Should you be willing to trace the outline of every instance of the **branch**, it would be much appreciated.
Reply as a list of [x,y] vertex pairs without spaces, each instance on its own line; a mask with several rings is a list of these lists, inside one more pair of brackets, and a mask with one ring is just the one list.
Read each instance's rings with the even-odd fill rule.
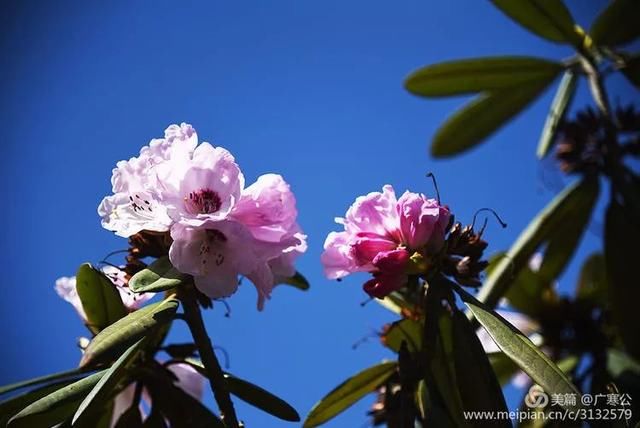
[[231,428],[240,428],[235,411],[233,403],[231,400],[224,373],[215,354],[212,343],[206,331],[199,306],[195,296],[195,290],[192,285],[184,285],[179,291],[179,297],[183,304],[185,319],[189,327],[192,334],[209,380],[212,391],[220,409],[221,415],[225,425]]

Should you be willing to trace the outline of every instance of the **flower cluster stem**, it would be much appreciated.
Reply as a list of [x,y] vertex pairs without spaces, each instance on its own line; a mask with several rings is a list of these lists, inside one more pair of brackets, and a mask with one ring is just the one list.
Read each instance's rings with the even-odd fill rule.
[[193,286],[186,286],[184,290],[180,290],[179,297],[183,305],[185,318],[193,337],[201,358],[211,386],[214,397],[219,406],[222,418],[226,426],[230,428],[238,428],[240,427],[221,366],[215,354],[212,343],[206,331],[203,320],[200,308],[198,304]]

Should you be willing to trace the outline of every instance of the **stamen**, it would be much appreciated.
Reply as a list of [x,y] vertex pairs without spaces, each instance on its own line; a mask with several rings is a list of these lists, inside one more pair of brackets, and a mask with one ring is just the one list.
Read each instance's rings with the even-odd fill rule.
[[433,183],[436,193],[438,204],[441,205],[441,201],[438,187],[437,182],[435,176],[432,172],[430,172],[425,176],[432,179]]
[[217,212],[220,208],[222,203],[218,193],[209,189],[202,189],[197,191],[189,193],[187,197],[185,197],[185,203],[188,211],[194,214],[209,214]]
[[[475,212],[472,222],[471,227],[473,229],[475,225],[477,215],[483,211],[487,211],[493,214],[496,219],[503,228],[507,228],[507,224],[504,222],[502,220],[496,212],[496,211],[490,208],[481,208]],[[482,229],[484,230],[485,224]]]

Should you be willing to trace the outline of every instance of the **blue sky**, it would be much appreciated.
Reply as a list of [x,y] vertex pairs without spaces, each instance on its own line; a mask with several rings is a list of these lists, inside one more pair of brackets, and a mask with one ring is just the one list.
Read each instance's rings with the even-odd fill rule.
[[[225,319],[222,304],[204,315],[213,340],[230,354],[230,371],[275,392],[293,404],[303,417],[315,402],[346,377],[390,355],[373,337],[354,350],[351,345],[393,320],[392,314],[373,303],[361,308],[363,276],[353,276],[338,284],[323,278],[319,257],[326,234],[337,227],[332,218],[342,215],[355,197],[393,183],[398,193],[408,189],[434,194],[426,172],[436,173],[442,198],[461,221],[469,221],[479,207],[493,207],[509,225],[505,231],[492,222],[486,233],[491,252],[507,248],[527,222],[565,182],[551,161],[537,163],[534,152],[553,90],[479,149],[450,160],[432,160],[427,153],[428,141],[444,118],[464,100],[424,100],[408,95],[402,88],[403,77],[418,66],[443,60],[495,54],[527,54],[560,59],[571,54],[570,49],[543,41],[516,26],[487,2],[468,1],[244,1],[41,2],[13,0],[1,18],[0,48],[6,60],[1,73],[0,136],[3,152],[0,179],[5,183],[0,221],[4,227],[0,247],[4,270],[0,294],[3,351],[0,384],[72,367],[80,360],[75,338],[87,333],[72,308],[57,297],[53,289],[56,277],[73,274],[82,261],[98,262],[108,252],[126,247],[126,242],[100,227],[96,206],[109,191],[111,170],[118,160],[131,157],[152,138],[160,136],[167,125],[184,121],[193,124],[201,138],[232,151],[249,181],[266,172],[280,172],[291,184],[297,196],[300,222],[309,237],[310,248],[298,265],[313,285],[307,293],[284,287],[277,288],[263,313],[256,312],[254,288],[246,284],[229,301],[233,315]],[[369,398],[331,423],[328,427],[365,426]],[[285,424],[238,402],[239,415],[252,427],[277,427]],[[605,1],[568,2],[577,21],[587,26]],[[598,248],[602,215],[598,214],[580,249],[581,257]],[[621,101],[637,98],[637,92],[623,81],[613,79],[610,85]],[[577,268],[572,266],[560,283],[566,291],[574,284]],[[582,82],[576,106],[586,103],[586,85]],[[178,324],[173,338],[184,342],[187,332]]]

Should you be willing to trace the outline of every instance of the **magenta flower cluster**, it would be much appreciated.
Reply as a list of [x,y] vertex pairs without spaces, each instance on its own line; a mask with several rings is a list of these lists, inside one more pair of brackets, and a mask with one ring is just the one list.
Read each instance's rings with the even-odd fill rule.
[[421,194],[406,192],[398,199],[391,185],[385,185],[382,192],[372,192],[365,196],[358,197],[348,210],[344,218],[337,218],[336,222],[344,227],[343,231],[330,233],[324,244],[324,251],[321,258],[326,276],[331,279],[338,279],[355,272],[370,272],[374,277],[364,284],[364,290],[372,297],[381,298],[401,288],[407,283],[410,258],[417,253],[424,257],[433,255],[440,251],[445,241],[445,236],[450,218],[449,208],[440,204],[436,199],[430,199]]

